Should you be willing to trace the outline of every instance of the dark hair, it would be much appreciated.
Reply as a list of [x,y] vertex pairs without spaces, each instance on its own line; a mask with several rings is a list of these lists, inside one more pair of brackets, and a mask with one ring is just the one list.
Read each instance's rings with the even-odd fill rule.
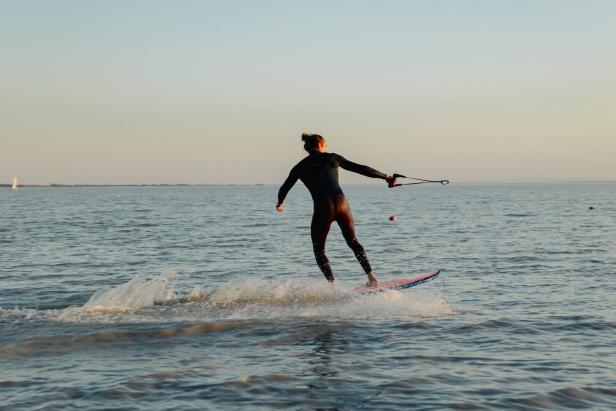
[[304,149],[308,152],[317,150],[320,143],[324,143],[325,139],[321,135],[315,134],[306,133],[302,133],[302,137],[301,138],[303,142],[304,140]]

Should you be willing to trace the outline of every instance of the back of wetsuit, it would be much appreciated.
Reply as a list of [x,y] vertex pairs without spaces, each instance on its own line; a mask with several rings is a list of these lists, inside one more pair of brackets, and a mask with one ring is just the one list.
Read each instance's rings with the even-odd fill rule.
[[344,169],[370,177],[375,178],[386,179],[387,175],[383,173],[366,166],[354,163],[335,153],[331,153],[311,152],[308,156],[301,160],[291,171],[288,177],[281,187],[278,194],[278,203],[282,204],[288,192],[299,178],[304,183],[310,192],[314,201],[324,198],[331,194],[343,194],[338,181],[338,168],[341,167]]

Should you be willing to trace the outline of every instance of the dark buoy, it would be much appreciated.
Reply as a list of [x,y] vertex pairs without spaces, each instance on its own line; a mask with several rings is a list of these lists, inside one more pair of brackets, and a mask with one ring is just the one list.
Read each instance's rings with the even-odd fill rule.
[[389,221],[396,221],[397,219],[398,218],[394,215],[392,215],[389,217]]
[[594,210],[595,209],[592,205],[591,207],[590,205],[589,210]]

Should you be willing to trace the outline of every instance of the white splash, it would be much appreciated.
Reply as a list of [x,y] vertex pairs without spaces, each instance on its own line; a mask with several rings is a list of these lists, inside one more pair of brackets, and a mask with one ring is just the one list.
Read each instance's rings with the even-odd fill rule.
[[223,284],[210,291],[194,290],[183,301],[191,303],[191,313],[200,312],[200,315],[214,319],[264,319],[296,317],[318,317],[330,319],[406,319],[418,317],[431,317],[452,315],[456,312],[444,297],[431,291],[426,287],[421,290],[388,291],[370,295],[359,295],[353,292],[351,288],[340,284],[333,286],[323,281],[293,279],[282,282],[253,278]]
[[112,288],[97,291],[89,300],[86,304],[80,307],[71,307],[64,310],[58,317],[59,320],[77,320],[84,315],[90,315],[100,313],[130,313],[142,308],[152,306],[156,303],[172,301],[175,300],[174,288],[176,275],[175,273],[167,273],[149,279],[139,275],[127,282]]
[[0,319],[6,318],[16,320],[30,320],[36,318],[40,312],[36,309],[20,308],[16,307],[12,309],[7,309],[0,307]]
[[233,281],[205,288],[195,287],[191,292],[178,295],[174,292],[176,275],[172,273],[150,278],[138,276],[113,288],[98,291],[82,307],[71,307],[61,311],[57,317],[59,321],[115,322],[136,321],[140,322],[175,321],[206,321],[293,318],[315,318],[349,320],[407,319],[421,317],[435,317],[455,314],[455,309],[441,296],[426,287],[416,290],[388,291],[371,295],[359,295],[353,292],[351,287],[341,284],[332,285],[321,280],[297,279],[288,279],[284,281],[266,280],[256,277]]
[[227,307],[253,305],[268,306],[289,306],[301,304],[316,304],[336,301],[348,297],[345,289],[335,287],[328,283],[323,281],[290,279],[281,282],[256,278],[251,278],[246,280],[227,283],[215,288],[207,297],[206,301],[213,306]]

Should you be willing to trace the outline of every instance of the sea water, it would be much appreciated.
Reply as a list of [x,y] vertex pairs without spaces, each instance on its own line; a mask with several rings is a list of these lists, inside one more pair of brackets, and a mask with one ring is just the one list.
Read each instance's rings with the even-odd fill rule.
[[358,297],[351,290],[367,280],[335,224],[326,246],[337,280],[333,288],[324,280],[314,261],[309,233],[312,205],[306,189],[299,184],[289,193],[285,213],[275,213],[276,186],[182,187],[38,188],[0,191],[0,410],[89,410],[318,409],[322,410],[491,409],[616,409],[616,184],[455,185],[403,187],[393,190],[378,186],[345,186],[355,218],[357,234],[380,280],[444,268],[438,279],[412,289]]

